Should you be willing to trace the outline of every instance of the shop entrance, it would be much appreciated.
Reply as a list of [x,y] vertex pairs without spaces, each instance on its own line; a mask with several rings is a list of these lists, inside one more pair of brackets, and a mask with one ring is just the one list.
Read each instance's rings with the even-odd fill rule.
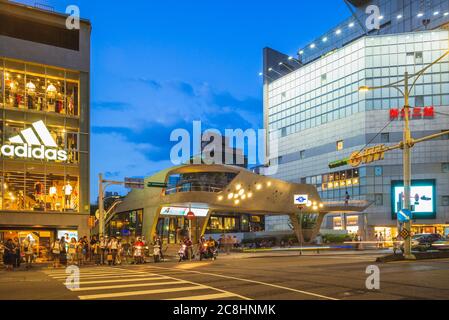
[[0,230],[0,241],[4,243],[9,239],[13,240],[18,239],[21,245],[26,238],[30,239],[36,259],[35,262],[44,262],[49,260],[49,252],[51,244],[55,236],[55,230],[16,230]]
[[189,225],[189,221],[187,218],[176,216],[166,216],[162,218],[159,218],[157,224],[156,233],[160,236],[163,243],[168,244],[179,244],[185,237],[189,237],[191,234],[191,239],[195,244],[199,241],[201,230],[197,219],[192,220]]

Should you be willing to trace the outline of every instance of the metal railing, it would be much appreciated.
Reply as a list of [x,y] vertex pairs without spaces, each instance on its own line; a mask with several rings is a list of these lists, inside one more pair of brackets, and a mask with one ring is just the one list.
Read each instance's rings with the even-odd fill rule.
[[167,188],[165,192],[166,195],[175,194],[175,193],[196,192],[202,192],[217,193],[222,191],[224,187],[223,186],[209,185],[181,185],[183,186],[178,186],[171,188]]

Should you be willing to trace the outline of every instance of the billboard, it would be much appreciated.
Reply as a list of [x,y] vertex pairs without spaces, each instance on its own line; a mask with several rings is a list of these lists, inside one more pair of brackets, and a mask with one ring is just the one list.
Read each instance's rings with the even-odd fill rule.
[[[410,201],[413,220],[426,219],[436,219],[436,185],[435,180],[413,180],[412,183],[410,197]],[[403,181],[392,181],[392,216],[395,221],[397,218],[397,212],[403,209],[404,201],[404,190]]]
[[191,211],[195,214],[195,217],[206,217],[209,211],[209,209],[194,208],[178,207],[163,207],[161,210],[161,215],[172,216],[184,216],[186,217],[190,210]]

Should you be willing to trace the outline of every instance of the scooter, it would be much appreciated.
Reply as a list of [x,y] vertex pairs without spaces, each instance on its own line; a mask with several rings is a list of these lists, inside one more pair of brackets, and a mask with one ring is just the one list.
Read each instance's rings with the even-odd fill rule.
[[204,260],[202,259],[207,259],[216,260],[218,255],[218,250],[215,248],[209,247],[207,243],[204,243],[201,248],[200,251],[200,261]]
[[144,263],[143,248],[142,246],[134,246],[134,264],[142,264]]
[[157,243],[153,248],[153,254],[154,262],[157,263],[161,261],[162,261],[162,255],[161,248]]
[[177,262],[180,262],[184,260],[187,260],[188,259],[187,252],[187,246],[184,244],[182,244],[181,247],[178,252],[179,257],[179,261]]

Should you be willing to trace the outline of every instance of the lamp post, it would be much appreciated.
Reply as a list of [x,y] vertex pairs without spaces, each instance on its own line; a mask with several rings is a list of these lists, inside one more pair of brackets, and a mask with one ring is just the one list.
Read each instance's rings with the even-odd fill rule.
[[[393,88],[399,91],[402,95],[404,99],[404,121],[403,140],[401,143],[401,147],[403,151],[403,168],[404,190],[404,196],[403,209],[411,211],[410,199],[411,191],[411,150],[414,146],[416,142],[411,138],[410,123],[410,117],[409,110],[410,112],[409,98],[411,90],[413,89],[418,79],[431,67],[449,55],[449,51],[447,51],[439,58],[414,75],[410,76],[408,72],[405,72],[404,79],[384,86],[371,87],[363,86],[359,88],[359,92],[366,92],[379,89],[388,88]],[[411,239],[411,230],[412,224],[411,219],[404,223],[405,230],[407,230],[409,235],[404,242],[404,257],[408,260],[414,260],[417,258],[412,254]],[[411,78],[415,78],[411,86],[409,86],[409,81]],[[400,90],[400,86],[403,86],[404,90]]]

